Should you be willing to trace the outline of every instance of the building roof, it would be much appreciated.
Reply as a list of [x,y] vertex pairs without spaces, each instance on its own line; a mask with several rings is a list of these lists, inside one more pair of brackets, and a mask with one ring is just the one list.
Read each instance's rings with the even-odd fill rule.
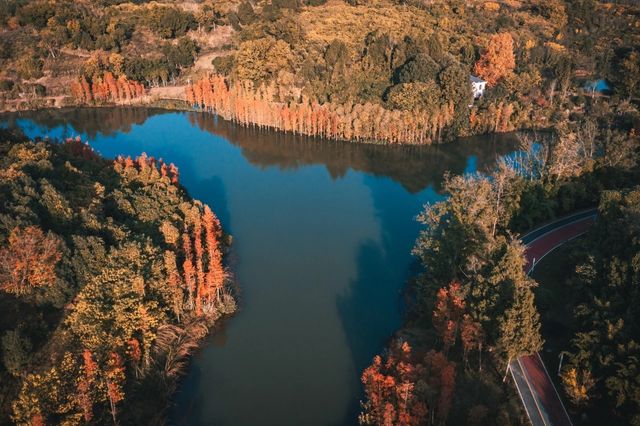
[[585,84],[584,87],[586,90],[595,92],[599,92],[601,93],[611,91],[611,87],[605,79],[601,79],[594,81],[590,81]]
[[470,79],[471,83],[486,83],[486,81],[476,76],[472,75],[470,75]]

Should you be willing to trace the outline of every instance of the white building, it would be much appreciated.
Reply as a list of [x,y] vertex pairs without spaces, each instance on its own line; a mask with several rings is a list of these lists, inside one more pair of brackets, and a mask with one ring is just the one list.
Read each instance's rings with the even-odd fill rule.
[[473,97],[475,99],[477,99],[483,96],[485,91],[487,82],[476,76],[471,75],[470,77],[470,81],[472,89]]

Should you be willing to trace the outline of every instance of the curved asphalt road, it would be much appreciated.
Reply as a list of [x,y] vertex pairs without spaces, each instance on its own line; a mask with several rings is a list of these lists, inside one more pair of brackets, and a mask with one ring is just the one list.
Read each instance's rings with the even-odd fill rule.
[[[555,387],[539,355],[539,354],[518,357],[519,358],[510,362],[509,369],[528,416],[533,426],[571,426],[572,423]],[[559,246],[585,233],[594,222],[597,214],[596,209],[590,209],[567,216],[538,228],[528,233],[521,238],[526,247],[526,255],[527,261],[526,270],[529,274],[534,268],[536,263]]]

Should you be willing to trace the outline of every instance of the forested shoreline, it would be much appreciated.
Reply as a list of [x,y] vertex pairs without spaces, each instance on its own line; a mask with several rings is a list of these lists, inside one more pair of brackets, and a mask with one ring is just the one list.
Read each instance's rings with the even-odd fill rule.
[[[544,344],[540,318],[554,319],[540,309],[535,294],[546,294],[545,306],[566,307],[571,319],[564,340],[554,342],[565,355],[558,387],[569,411],[580,424],[600,424],[605,420],[633,424],[640,420],[636,355],[639,339],[635,306],[638,251],[636,233],[640,220],[637,209],[640,156],[639,123],[638,114],[622,116],[610,111],[592,112],[542,138],[523,137],[520,153],[499,160],[493,173],[447,177],[444,186],[447,200],[426,207],[418,219],[425,226],[413,249],[423,272],[410,283],[409,291],[413,296],[405,327],[398,331],[383,354],[376,357],[361,377],[366,397],[361,409],[360,424],[520,424],[528,422],[511,380],[504,381],[508,360],[541,351]],[[554,298],[525,273],[524,249],[518,235],[550,219],[591,206],[598,206],[599,221],[572,256],[576,271],[568,271],[562,299]],[[615,131],[609,126],[617,122]]]
[[21,424],[139,423],[162,422],[178,378],[184,373],[191,354],[221,316],[232,314],[236,307],[231,284],[232,276],[223,263],[230,241],[210,207],[190,198],[179,182],[179,171],[174,165],[150,157],[103,159],[86,144],[75,138],[60,142],[43,140],[29,141],[19,134],[1,130],[0,191],[3,203],[0,209],[0,292],[2,349],[0,421]]
[[[102,0],[96,4],[89,2],[63,2],[57,6],[46,0],[10,0],[0,8],[0,63],[0,109],[13,110],[80,105],[147,104],[163,100],[181,100],[217,113],[240,124],[346,140],[415,144],[439,143],[474,134],[550,128],[582,113],[590,101],[602,98],[617,108],[633,108],[640,86],[640,57],[636,24],[640,11],[634,4],[582,0],[577,2],[528,0],[521,2],[432,2],[385,0],[366,2],[276,0],[269,1],[135,2]],[[477,99],[472,98],[471,75],[487,82],[487,90]],[[592,84],[606,80],[604,94]]]

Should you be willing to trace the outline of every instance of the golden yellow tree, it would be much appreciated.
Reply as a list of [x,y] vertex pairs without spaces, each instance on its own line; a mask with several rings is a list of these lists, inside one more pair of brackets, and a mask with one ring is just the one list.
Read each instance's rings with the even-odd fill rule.
[[513,51],[513,37],[508,33],[499,33],[493,35],[490,39],[487,47],[476,64],[474,69],[475,73],[482,77],[490,86],[494,86],[498,81],[512,73],[515,67],[515,57]]
[[595,382],[589,370],[585,370],[579,371],[575,368],[569,368],[561,374],[561,379],[568,396],[574,404],[578,405],[589,400],[590,396],[589,392],[595,384]]

